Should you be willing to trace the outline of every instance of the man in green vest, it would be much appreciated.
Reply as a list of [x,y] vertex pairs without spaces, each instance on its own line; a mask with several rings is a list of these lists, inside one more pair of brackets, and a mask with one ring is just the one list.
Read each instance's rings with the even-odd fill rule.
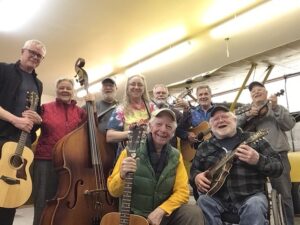
[[127,157],[127,151],[122,151],[111,175],[108,179],[108,189],[111,195],[115,197],[122,197],[124,189],[125,178],[129,172],[134,172],[131,203],[131,213],[145,217],[151,225],[204,225],[202,212],[200,208],[194,205],[187,204],[189,199],[188,178],[180,152],[169,144],[169,140],[173,137],[177,125],[175,113],[167,108],[162,108],[154,111],[148,125],[150,131],[145,142],[140,144],[136,151],[136,157]]

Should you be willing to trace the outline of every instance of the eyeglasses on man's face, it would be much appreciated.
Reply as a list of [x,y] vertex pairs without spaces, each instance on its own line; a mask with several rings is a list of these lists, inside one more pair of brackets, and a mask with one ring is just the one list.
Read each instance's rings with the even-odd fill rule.
[[30,54],[31,56],[36,57],[39,59],[43,59],[45,57],[43,56],[39,53],[33,50],[29,49],[24,49],[27,50]]

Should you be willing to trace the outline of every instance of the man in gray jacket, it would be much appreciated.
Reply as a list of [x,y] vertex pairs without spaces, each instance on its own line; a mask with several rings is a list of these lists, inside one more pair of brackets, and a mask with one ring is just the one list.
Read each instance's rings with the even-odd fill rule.
[[271,182],[274,189],[275,189],[282,195],[283,199],[284,208],[286,215],[286,225],[294,225],[294,212],[291,191],[290,165],[287,154],[290,148],[285,132],[291,130],[294,126],[296,122],[294,118],[285,107],[277,104],[277,95],[271,95],[268,99],[267,95],[268,93],[264,85],[260,82],[254,81],[249,85],[249,89],[252,100],[249,111],[246,112],[237,116],[238,122],[238,126],[242,127],[243,129],[253,131],[261,129],[267,129],[269,133],[266,138],[274,150],[280,153],[284,167],[282,175],[277,178],[271,178]]

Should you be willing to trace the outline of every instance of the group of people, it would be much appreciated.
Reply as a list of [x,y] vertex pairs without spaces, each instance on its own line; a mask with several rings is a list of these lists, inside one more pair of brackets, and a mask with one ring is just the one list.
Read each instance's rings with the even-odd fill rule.
[[[294,214],[291,193],[290,167],[287,155],[289,148],[285,132],[293,128],[295,120],[283,106],[278,105],[276,95],[269,96],[263,83],[255,81],[248,86],[252,100],[249,111],[236,116],[226,106],[212,103],[210,86],[200,85],[196,90],[198,105],[194,107],[183,99],[177,99],[175,107],[167,102],[168,88],[162,84],[158,84],[153,87],[153,99],[149,97],[145,78],[141,75],[135,75],[128,78],[123,101],[119,104],[116,98],[117,85],[113,79],[107,78],[102,81],[101,100],[95,101],[93,97],[86,97],[87,101],[93,100],[99,131],[106,133],[106,141],[116,144],[116,161],[112,172],[107,181],[107,186],[111,195],[122,199],[126,174],[134,171],[131,212],[146,218],[151,225],[203,225],[223,224],[222,213],[229,212],[237,214],[241,224],[267,224],[267,215],[268,205],[264,185],[269,176],[273,187],[282,195],[287,225],[293,225]],[[53,148],[60,139],[84,123],[87,118],[85,110],[77,105],[74,99],[74,85],[72,80],[64,78],[56,82],[56,101],[41,105],[40,101],[36,111],[26,108],[26,92],[35,91],[41,99],[42,83],[38,78],[35,70],[46,56],[46,46],[38,40],[30,40],[24,43],[19,61],[11,64],[0,63],[0,147],[8,141],[18,141],[22,130],[30,134],[25,146],[30,147],[35,140],[35,131],[40,127],[41,133],[36,147],[33,168],[34,225],[40,224],[41,215],[47,201],[53,198],[57,190],[58,180],[52,162]],[[210,139],[199,144],[189,172],[185,167],[183,158],[180,153],[178,139],[188,140],[192,144],[197,141],[198,135],[188,129],[197,126],[204,121],[209,122],[212,135]],[[230,172],[220,189],[213,196],[206,193],[211,189],[212,179],[209,172],[210,168],[231,151],[235,151]],[[132,124],[148,124],[147,140],[136,149],[136,157],[127,156],[126,145]],[[0,208],[0,217],[1,225],[12,225],[16,209]],[[269,131],[265,138],[255,143],[244,143],[253,133],[264,128]],[[189,184],[193,187],[197,205],[188,204],[190,192]],[[262,116],[258,115],[262,106],[266,107],[266,113]],[[250,123],[255,126],[249,131],[242,130]]]

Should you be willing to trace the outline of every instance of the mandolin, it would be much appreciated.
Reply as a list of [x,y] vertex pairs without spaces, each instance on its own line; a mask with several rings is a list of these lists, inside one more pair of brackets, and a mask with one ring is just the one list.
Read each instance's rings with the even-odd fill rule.
[[[148,221],[143,217],[138,215],[130,214],[131,204],[131,198],[133,182],[134,177],[134,173],[132,172],[126,174],[126,175],[122,200],[121,210],[120,213],[116,212],[112,212],[105,215],[102,219],[100,225],[149,225]],[[127,149],[127,156],[136,157],[136,150],[140,144],[145,141],[146,135],[146,125],[144,124],[142,125],[134,125],[130,127],[128,142],[126,149]]]
[[[28,137],[28,133],[22,130],[18,143],[14,142],[7,142],[3,145],[2,150],[2,156],[0,162],[0,207],[7,208],[15,208],[20,206],[24,204],[29,198],[31,194],[32,190],[32,182],[29,170],[29,168],[33,160],[33,153],[31,149],[25,146]],[[27,101],[29,105],[29,109],[35,111],[37,107],[39,99],[38,95],[34,92],[27,92]]]
[[[226,154],[223,158],[214,165],[208,170],[207,177],[211,179],[211,186],[209,190],[206,194],[210,196],[214,195],[223,185],[226,179],[229,174],[232,167],[232,163],[234,158],[235,158],[235,154],[237,150],[237,148],[235,148],[235,149]],[[261,139],[268,134],[267,130],[262,129],[250,136],[247,140],[242,143],[243,144],[247,145],[254,142],[258,142]]]

